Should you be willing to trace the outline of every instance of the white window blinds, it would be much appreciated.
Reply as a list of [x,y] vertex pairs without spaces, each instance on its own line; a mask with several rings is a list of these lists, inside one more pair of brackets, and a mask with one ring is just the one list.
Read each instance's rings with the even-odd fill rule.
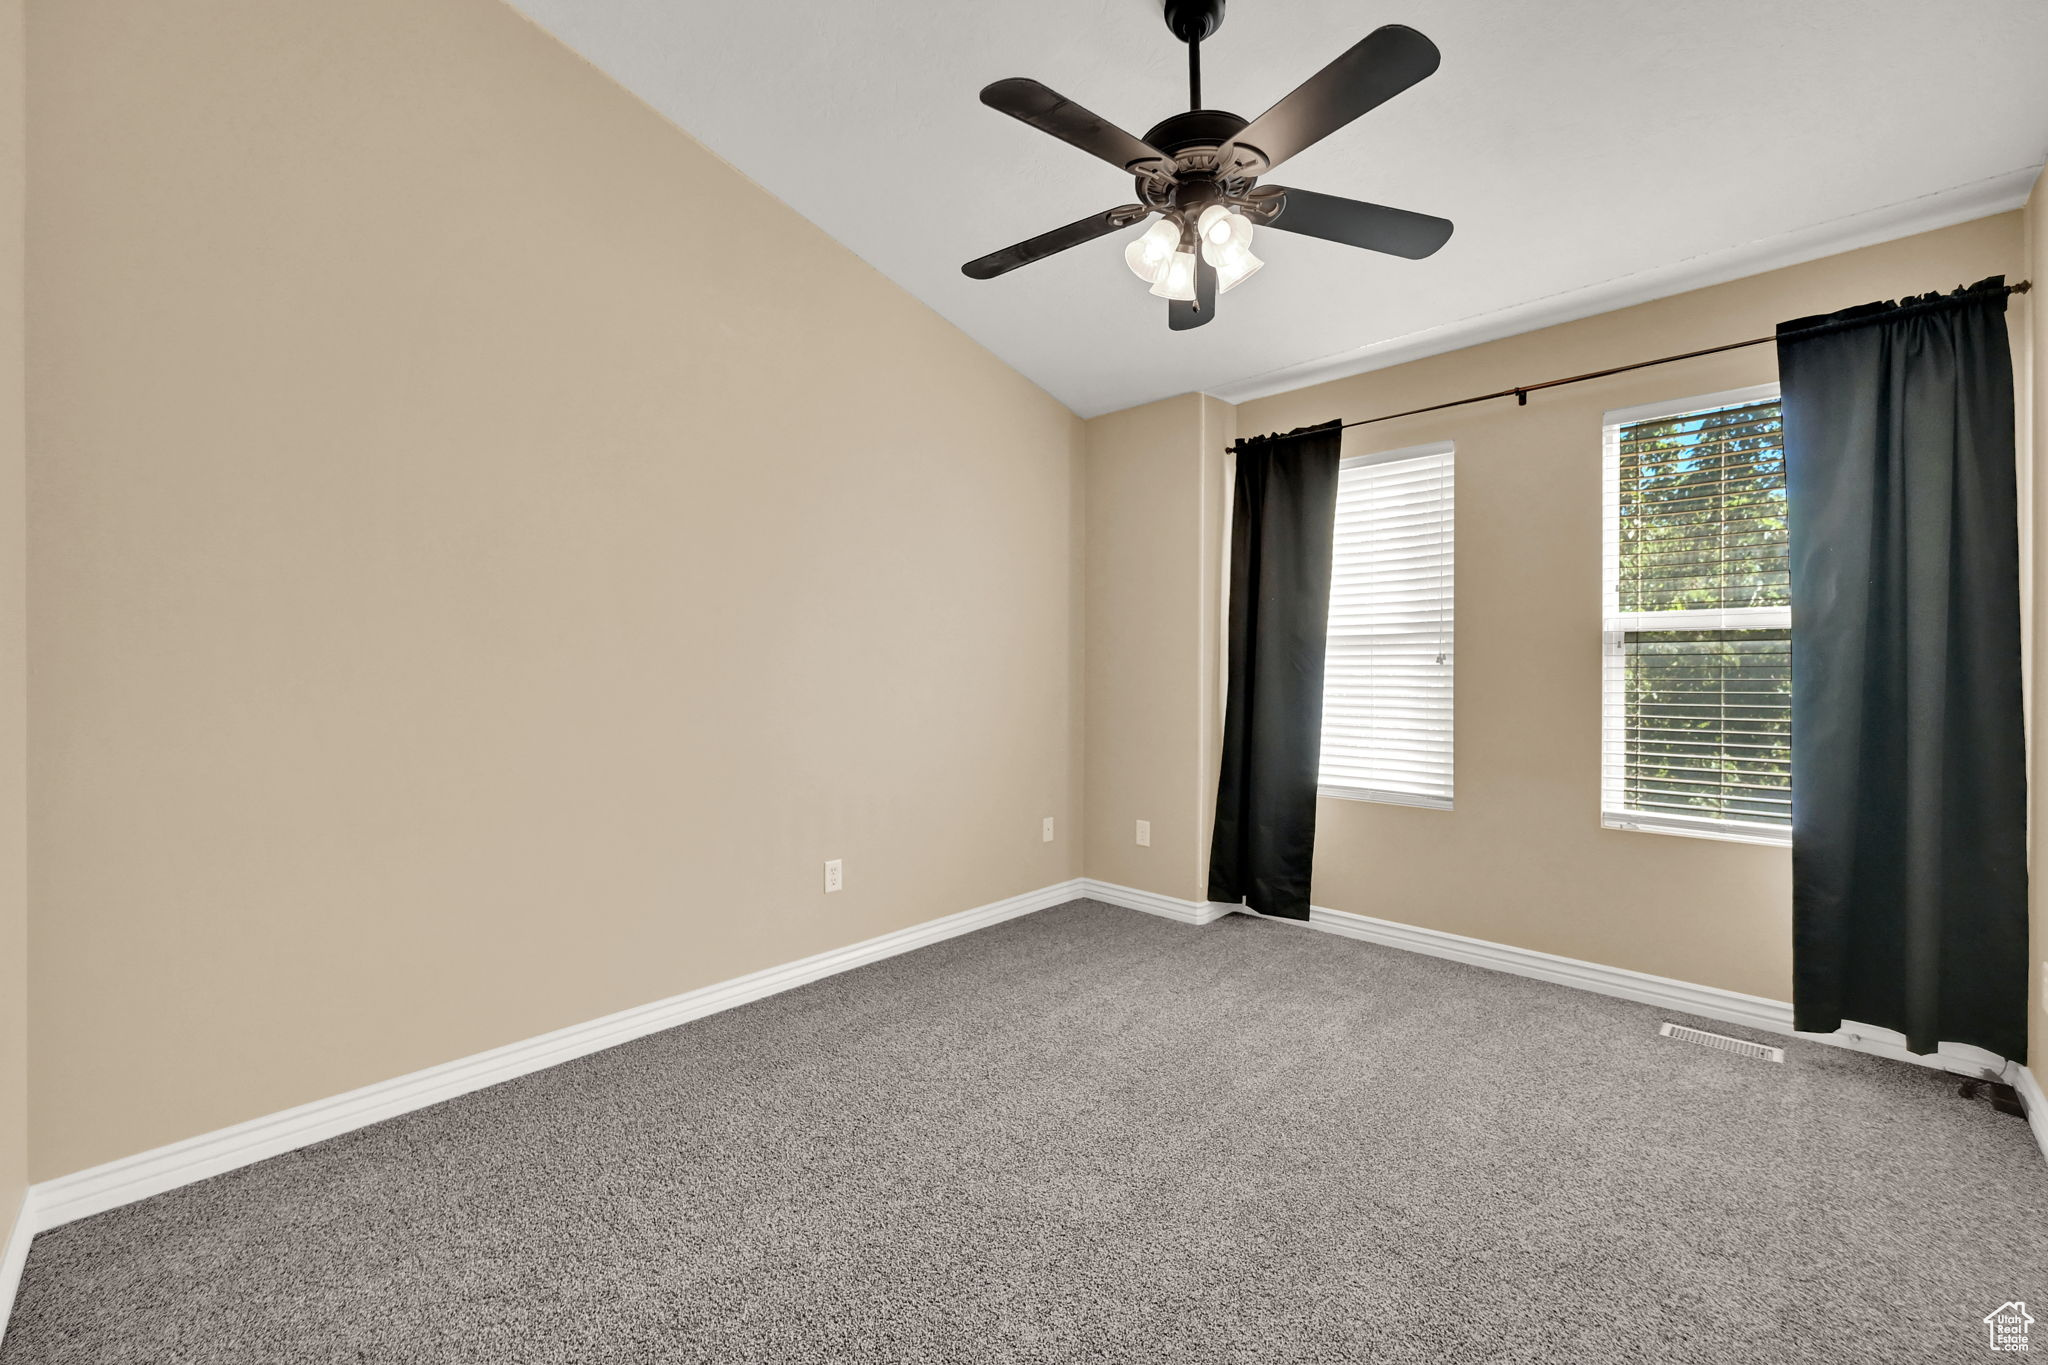
[[1603,824],[1781,843],[1790,838],[1790,622],[1784,462],[1776,385],[1607,415],[1605,473]]
[[1449,809],[1453,798],[1453,670],[1454,456],[1450,444],[1345,458],[1340,470],[1326,664],[1319,789],[1323,796],[1382,801]]

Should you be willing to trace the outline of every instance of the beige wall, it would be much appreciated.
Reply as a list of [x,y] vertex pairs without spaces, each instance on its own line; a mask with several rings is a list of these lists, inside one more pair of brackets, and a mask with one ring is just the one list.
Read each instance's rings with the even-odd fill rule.
[[[28,224],[34,684],[33,1171],[39,1179],[1045,885],[1078,874],[1078,419],[496,0],[70,0],[33,8]],[[846,891],[821,894],[821,860],[845,858]]]
[[25,67],[24,16],[21,0],[0,0],[0,1247],[4,1247],[27,1183],[26,701],[24,314]]
[[[2033,536],[2031,611],[2032,638],[2031,717],[2037,727],[2048,714],[2048,680],[2041,668],[2043,642],[2048,642],[2048,546],[2042,543],[2048,532],[2048,172],[2036,184],[2024,212],[2025,256],[2022,272],[2035,286],[2030,294],[2014,297],[2013,310],[2018,330],[2016,359],[2021,400],[2023,450],[2030,456]],[[2042,855],[2042,840],[2048,837],[2048,746],[2031,734],[2032,855],[2029,1020],[2029,1065],[2037,1077],[2048,1077],[2048,858]]]
[[[1605,410],[1770,381],[1775,358],[1767,345],[1534,395],[1525,409],[1505,400],[1348,431],[1347,453],[1450,440],[1457,444],[1459,540],[1456,810],[1449,812],[1349,801],[1321,802],[1314,895],[1317,904],[1764,996],[1789,999],[1789,853],[1781,848],[1603,829],[1599,823],[1601,425]],[[1244,433],[1275,431],[1335,418],[1350,420],[1770,332],[1777,321],[1903,293],[1942,289],[2020,267],[2019,214],[2008,214],[1241,405],[1235,420]],[[1194,743],[1144,729],[1149,710],[1192,706],[1214,660],[1179,671],[1179,696],[1162,670],[1138,687],[1107,687],[1090,655],[1088,872],[1183,897],[1201,894],[1174,870],[1197,841],[1205,793]],[[1091,539],[1115,532],[1127,560],[1159,565],[1195,555],[1204,531],[1186,524],[1196,494],[1168,478],[1221,478],[1192,448],[1166,449],[1167,433],[1143,414],[1173,410],[1169,403],[1089,422]],[[1173,789],[1146,799],[1183,812],[1179,829],[1154,819],[1154,840],[1176,851],[1155,866],[1097,846],[1097,793],[1142,773]],[[1089,641],[1165,629],[1192,590],[1184,573],[1161,573],[1172,592],[1133,590],[1091,570]],[[1097,747],[1097,735],[1131,734],[1122,748]],[[1151,474],[1104,478],[1102,462]]]
[[[1215,768],[1216,655],[1218,651],[1224,447],[1236,437],[1231,406],[1203,395],[1186,395],[1096,419],[1088,424],[1086,642],[1086,863],[1091,877],[1187,899],[1203,899]],[[1136,822],[1151,824],[1150,846],[1136,844]]]

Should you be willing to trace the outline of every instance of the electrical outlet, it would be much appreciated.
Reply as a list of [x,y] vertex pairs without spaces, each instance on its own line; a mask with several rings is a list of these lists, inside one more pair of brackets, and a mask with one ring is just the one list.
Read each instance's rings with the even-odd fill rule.
[[840,891],[843,886],[843,877],[842,862],[839,858],[824,862],[824,892],[833,893]]
[[1042,826],[1042,842],[1052,842],[1055,838],[1055,822],[1054,817],[1048,816],[1043,819]]
[[1137,845],[1150,847],[1151,842],[1151,826],[1148,820],[1136,820],[1135,839]]

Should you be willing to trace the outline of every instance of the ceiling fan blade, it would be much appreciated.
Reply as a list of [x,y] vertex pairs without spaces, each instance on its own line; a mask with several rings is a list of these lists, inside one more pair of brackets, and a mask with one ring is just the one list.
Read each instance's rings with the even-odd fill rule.
[[1196,257],[1194,279],[1196,298],[1192,301],[1171,301],[1169,308],[1169,326],[1172,331],[1188,330],[1204,325],[1215,317],[1217,293],[1217,271],[1198,250]]
[[989,279],[1130,225],[1146,215],[1148,211],[1139,205],[1126,205],[1062,226],[962,265],[962,273],[973,279]]
[[1433,42],[1416,30],[1403,25],[1387,25],[1375,30],[1236,134],[1231,147],[1253,149],[1265,159],[1262,174],[1432,74],[1440,66],[1441,54]]
[[993,83],[980,91],[981,102],[1126,170],[1135,171],[1149,163],[1171,164],[1160,151],[1031,78],[1011,78]]
[[1453,233],[1454,223],[1443,218],[1345,198],[1295,189],[1263,186],[1259,189],[1277,188],[1284,198],[1280,211],[1263,225],[1410,259],[1426,258],[1443,246]]

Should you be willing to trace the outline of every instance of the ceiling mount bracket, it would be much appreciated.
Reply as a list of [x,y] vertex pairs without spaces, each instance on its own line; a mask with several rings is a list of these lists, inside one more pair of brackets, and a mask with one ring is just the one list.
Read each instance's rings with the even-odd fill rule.
[[1165,0],[1164,15],[1168,27],[1178,39],[1186,43],[1197,43],[1213,34],[1222,22],[1226,0]]

